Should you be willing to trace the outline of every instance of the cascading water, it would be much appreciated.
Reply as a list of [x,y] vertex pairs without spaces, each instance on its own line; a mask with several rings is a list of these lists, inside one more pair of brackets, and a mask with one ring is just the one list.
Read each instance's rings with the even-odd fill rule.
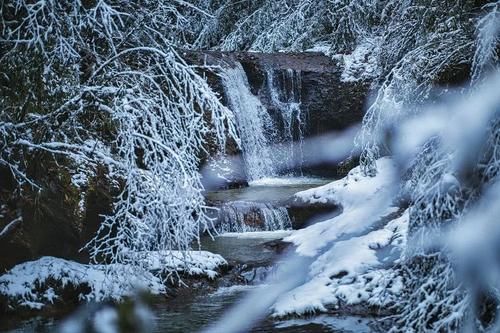
[[268,67],[266,71],[267,83],[267,87],[271,98],[271,102],[275,108],[279,110],[278,116],[281,120],[281,134],[277,139],[281,148],[279,152],[280,158],[288,169],[295,169],[301,172],[301,167],[303,160],[303,152],[302,150],[306,120],[306,115],[301,109],[301,90],[302,86],[301,77],[301,72],[292,69],[280,70],[273,70]]
[[276,175],[269,147],[272,142],[269,141],[273,130],[273,122],[267,111],[258,98],[251,93],[247,77],[240,63],[236,63],[235,67],[226,69],[223,76],[223,82],[229,105],[235,115],[240,136],[247,177],[249,181],[260,179],[266,177],[271,177]]
[[240,63],[236,63],[233,67],[224,69],[223,82],[230,109],[234,112],[242,144],[243,157],[245,162],[246,173],[249,181],[253,181],[263,178],[281,176],[287,174],[300,172],[302,160],[302,145],[303,141],[306,115],[301,109],[301,73],[292,69],[282,70],[266,69],[266,83],[271,105],[274,112],[270,113],[262,103],[259,98],[251,93],[246,73]]
[[218,222],[216,228],[219,233],[230,232],[270,231],[291,229],[292,224],[286,208],[282,207],[275,207],[268,203],[264,203],[240,201],[234,201],[222,205],[219,209]]
[[[270,110],[266,108],[258,97],[252,94],[246,74],[240,62],[231,67],[225,68],[222,76],[225,92],[229,106],[235,116],[240,137],[245,167],[245,172],[250,183],[266,178],[271,178],[293,174],[296,176],[302,162],[302,146],[305,121],[305,115],[301,110],[301,73],[293,70],[266,70],[266,86]],[[248,201],[230,201],[220,207],[216,231],[223,232],[242,232],[262,230],[266,231],[292,229],[291,221],[286,208],[273,206],[272,204]]]

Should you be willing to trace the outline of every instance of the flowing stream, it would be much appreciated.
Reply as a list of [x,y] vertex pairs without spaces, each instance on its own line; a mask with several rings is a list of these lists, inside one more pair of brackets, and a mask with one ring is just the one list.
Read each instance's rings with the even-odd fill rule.
[[209,192],[206,196],[209,201],[217,203],[218,209],[217,220],[214,228],[218,233],[235,232],[269,231],[288,230],[292,230],[292,222],[286,207],[287,201],[297,192],[328,183],[328,179],[297,177],[295,178],[268,178],[252,183],[250,187],[243,188]]
[[[179,300],[179,303],[166,305],[165,303],[159,304],[155,311],[158,315],[158,324],[153,332],[158,333],[163,333],[167,332],[176,333],[195,332],[205,327],[223,314],[226,310],[237,302],[251,287],[236,287],[221,288],[217,292],[206,295],[201,295],[193,296],[192,300]],[[271,332],[292,333],[310,333],[331,332],[354,333],[368,333],[372,332],[370,326],[371,320],[366,318],[350,317],[337,317],[325,315],[321,315],[308,319],[274,320],[267,319],[257,324],[251,331],[255,333],[267,333]]]
[[281,124],[277,124],[280,129],[275,140],[278,145],[279,149],[276,149],[277,157],[285,170],[293,170],[291,174],[302,175],[303,152],[302,147],[304,139],[305,125],[307,120],[306,113],[302,111],[301,104],[301,73],[292,69],[280,70],[275,70],[267,68],[266,72],[267,84],[267,89],[271,98],[272,105],[279,111],[277,117]]

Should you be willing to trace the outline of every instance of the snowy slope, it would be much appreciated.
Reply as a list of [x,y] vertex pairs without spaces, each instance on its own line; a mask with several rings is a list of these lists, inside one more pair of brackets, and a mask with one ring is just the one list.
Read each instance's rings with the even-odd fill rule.
[[[402,288],[401,279],[393,274],[390,268],[397,261],[405,245],[409,214],[407,210],[403,212],[397,207],[378,207],[391,192],[390,186],[393,169],[392,161],[388,158],[383,158],[378,161],[379,173],[374,177],[366,177],[362,175],[359,168],[355,168],[344,178],[321,187],[297,193],[296,197],[305,202],[335,202],[343,207],[343,213],[333,218],[313,225],[305,229],[297,231],[285,239],[296,244],[298,254],[315,257],[309,268],[308,278],[305,283],[280,297],[273,307],[274,316],[283,316],[289,314],[301,314],[319,311],[327,311],[327,307],[334,308],[362,303],[380,306],[387,305]],[[391,216],[392,220],[386,217]]]
[[323,186],[300,192],[295,195],[297,199],[305,203],[334,203],[343,207],[343,213],[329,220],[320,222],[298,231],[284,240],[297,245],[297,252],[302,255],[312,256],[318,254],[326,245],[340,237],[362,233],[378,221],[382,217],[398,209],[389,207],[392,189],[390,186],[394,170],[393,162],[388,158],[382,158],[377,161],[379,173],[374,177],[367,177],[363,176],[359,167],[352,169],[346,177]]

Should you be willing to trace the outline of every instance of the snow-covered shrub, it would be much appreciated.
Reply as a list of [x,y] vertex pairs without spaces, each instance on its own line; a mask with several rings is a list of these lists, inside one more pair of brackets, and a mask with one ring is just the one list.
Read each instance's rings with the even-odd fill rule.
[[408,1],[388,2],[382,13],[381,23],[382,31],[377,56],[381,74],[381,83],[374,101],[368,109],[363,120],[363,125],[356,142],[362,149],[360,161],[364,171],[369,174],[375,173],[373,162],[382,154],[386,154],[388,150],[383,141],[386,131],[392,126],[396,126],[400,118],[416,112],[421,105],[432,96],[431,91],[440,74],[448,68],[472,60],[473,26],[470,22],[469,16],[473,8],[469,1],[447,2],[431,0],[421,0],[419,1]]
[[[494,205],[495,199],[486,195],[484,191],[497,182],[498,167],[497,136],[499,101],[496,89],[498,77],[474,88],[464,96],[456,96],[456,101],[445,104],[444,111],[438,107],[416,118],[411,130],[421,136],[418,144],[410,138],[407,142],[413,142],[419,148],[418,153],[412,158],[410,178],[405,187],[410,199],[409,240],[400,274],[404,277],[404,293],[398,305],[397,324],[393,331],[402,332],[423,330],[448,332],[471,328],[482,330],[491,325],[491,318],[496,316],[494,305],[496,301],[495,285],[488,285],[477,279],[484,269],[494,275],[497,267],[482,267],[482,257],[488,252],[465,245],[478,239],[473,233],[461,234],[461,230],[471,221],[470,213],[477,210],[477,204],[488,200],[488,205]],[[473,217],[478,229],[485,228],[481,224],[494,222],[483,208],[480,214]],[[403,126],[403,130],[408,136],[410,127]],[[483,245],[489,252],[491,245]],[[487,242],[489,238],[485,237],[480,243]],[[399,154],[403,155],[402,150],[398,149]],[[457,124],[466,124],[462,128]],[[399,140],[406,140],[402,135]],[[467,247],[467,254],[462,248]]]
[[120,300],[125,297],[132,296],[139,290],[144,290],[154,294],[159,294],[165,291],[165,287],[159,278],[148,272],[138,270],[131,266],[118,264],[110,265],[86,265],[54,257],[43,257],[38,260],[24,263],[16,266],[10,271],[0,277],[0,295],[9,297],[9,307],[15,309],[23,307],[35,309],[40,309],[49,304],[69,302],[90,301]]
[[282,50],[291,51],[302,51],[308,49],[321,42],[330,42],[333,52],[346,51],[351,51],[355,46],[356,39],[364,33],[370,30],[371,25],[378,20],[375,9],[379,1],[375,0],[352,1],[340,0],[322,0],[318,1],[304,0],[284,0],[274,1],[265,0],[261,1],[215,1],[206,9],[213,15],[205,17],[205,25],[200,32],[200,35],[192,45],[198,48],[215,48],[228,51],[251,50],[266,52],[270,52]]

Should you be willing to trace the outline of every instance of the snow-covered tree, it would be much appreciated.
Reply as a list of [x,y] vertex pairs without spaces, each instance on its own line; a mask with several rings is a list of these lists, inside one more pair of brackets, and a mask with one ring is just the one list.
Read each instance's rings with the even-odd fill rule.
[[222,150],[227,137],[236,136],[231,112],[225,108],[203,78],[181,58],[174,47],[180,37],[176,35],[187,18],[181,15],[183,10],[195,11],[205,16],[204,11],[185,1],[162,2],[154,1],[33,1],[18,0],[2,3],[1,39],[1,67],[7,69],[2,72],[0,106],[2,110],[0,122],[0,140],[2,144],[0,163],[10,169],[20,185],[27,184],[44,191],[29,174],[30,156],[44,151],[46,158],[61,162],[61,155],[74,167],[83,167],[89,174],[98,165],[107,166],[109,178],[115,180],[121,189],[114,205],[114,213],[106,217],[96,237],[88,246],[94,260],[137,263],[139,258],[129,253],[151,250],[186,249],[210,221],[205,213],[198,164],[207,138],[212,137]]

